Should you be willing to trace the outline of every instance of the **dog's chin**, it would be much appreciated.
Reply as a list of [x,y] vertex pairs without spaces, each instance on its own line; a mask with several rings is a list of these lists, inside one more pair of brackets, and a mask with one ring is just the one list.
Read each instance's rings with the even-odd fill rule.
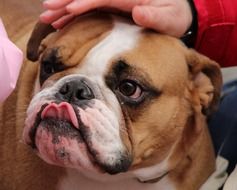
[[102,169],[96,162],[89,150],[88,146],[83,139],[83,135],[80,132],[71,122],[54,118],[47,118],[40,121],[35,134],[35,145],[39,156],[45,161],[50,164],[61,166],[69,168],[73,168],[81,170],[87,170],[96,172],[103,173]]
[[[99,156],[107,153],[105,152],[100,152],[92,147],[94,146],[90,142],[90,132],[80,119],[80,115],[76,106],[65,102],[58,103],[52,103],[43,105],[34,118],[34,125],[30,127],[26,127],[25,134],[30,137],[30,141],[25,140],[25,142],[33,147],[36,151],[39,157],[40,157],[45,161],[50,164],[56,165],[68,168],[73,168],[82,171],[88,171],[98,173],[104,173],[115,174],[127,171],[131,163],[130,157],[126,154],[122,154],[114,159],[118,160],[111,165],[107,160],[101,160]],[[33,120],[29,116],[28,121]]]

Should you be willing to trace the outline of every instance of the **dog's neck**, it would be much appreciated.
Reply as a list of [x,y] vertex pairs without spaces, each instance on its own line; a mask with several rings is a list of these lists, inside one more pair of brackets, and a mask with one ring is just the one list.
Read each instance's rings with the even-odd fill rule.
[[174,145],[166,159],[160,163],[156,164],[152,166],[139,169],[133,171],[133,173],[139,182],[144,183],[157,183],[162,179],[168,175],[170,171],[168,165],[168,161],[172,153],[175,146]]
[[[91,176],[91,173],[84,173],[86,177],[81,176],[80,172],[73,170],[68,170],[67,175],[62,181],[60,179],[59,190],[64,190],[69,188],[78,186],[80,184],[86,184],[86,186],[93,181],[94,186],[98,185],[98,190],[102,189],[103,184],[106,183],[106,186],[110,187],[116,190],[118,185],[119,188],[124,185],[124,189],[131,189],[135,187],[143,188],[143,189],[147,187],[147,185],[152,189],[167,189],[168,186],[170,190],[180,190],[193,189],[197,183],[195,182],[199,181],[198,185],[199,184],[203,184],[212,171],[212,167],[202,170],[206,167],[205,163],[208,162],[208,159],[212,159],[212,156],[210,156],[210,152],[206,152],[206,147],[201,145],[208,143],[208,136],[207,129],[205,128],[196,143],[194,149],[198,149],[200,151],[191,151],[189,155],[179,160],[175,167],[168,169],[168,158],[162,162],[156,165],[133,171],[112,176],[108,175]],[[201,170],[206,172],[198,178],[192,178],[192,174]],[[173,148],[173,153],[181,146],[181,142],[180,144]],[[171,155],[168,157],[175,157],[175,155]],[[72,190],[76,190],[76,188],[72,188]],[[197,190],[201,187],[196,187]],[[190,180],[185,180],[188,178]]]
[[162,177],[162,179],[158,179],[158,181],[152,181],[142,182],[138,180],[135,176],[127,173],[119,174],[115,176],[106,175],[106,174],[99,178],[101,179],[96,178],[99,176],[95,176],[94,175],[92,180],[91,178],[92,176],[85,176],[74,170],[69,169],[67,173],[67,176],[61,180],[57,187],[58,190],[68,190],[66,189],[74,190],[78,190],[79,185],[82,189],[92,189],[96,187],[97,190],[111,190],[109,189],[118,190],[122,189],[126,190],[131,189],[142,190],[145,188],[149,190],[166,189],[172,190],[176,190],[175,186],[172,183],[166,176]]
[[[177,153],[184,149],[183,146],[185,142],[180,141],[174,145],[169,155],[164,161],[156,165],[149,167],[137,170],[134,173],[139,182],[152,184],[156,183],[160,183],[166,179],[170,180],[175,183],[178,187],[177,189],[183,189],[182,187],[188,187],[184,189],[191,189],[192,189],[195,184],[199,184],[203,184],[208,177],[213,171],[214,166],[208,166],[207,168],[205,163],[213,163],[209,161],[215,159],[214,153],[209,151],[213,150],[212,149],[209,135],[205,119],[203,119],[199,124],[203,126],[202,130],[199,135],[195,143],[191,143],[193,144],[190,150],[188,150],[185,152],[183,157],[178,156]],[[198,179],[194,179],[191,177],[193,172],[198,172],[201,171],[205,171]],[[207,169],[202,169],[206,167]],[[200,183],[195,182],[200,181]],[[189,180],[185,179],[189,178]]]
[[141,183],[156,183],[163,179],[165,177],[169,174],[169,171],[168,171],[163,174],[155,178],[144,181],[141,181],[138,177],[138,181]]

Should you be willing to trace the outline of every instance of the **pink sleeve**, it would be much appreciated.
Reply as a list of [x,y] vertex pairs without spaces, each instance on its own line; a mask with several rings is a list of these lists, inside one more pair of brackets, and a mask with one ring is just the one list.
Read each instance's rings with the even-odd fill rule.
[[21,66],[23,60],[23,56],[21,50],[18,49],[8,38],[2,22],[0,18],[0,102],[4,101],[10,94],[12,92],[16,85],[17,80]]
[[195,49],[209,57],[220,63],[222,67],[229,66],[237,65],[237,55],[236,51],[237,47],[237,0],[194,0],[195,6],[197,11],[198,23],[198,30],[195,45]]

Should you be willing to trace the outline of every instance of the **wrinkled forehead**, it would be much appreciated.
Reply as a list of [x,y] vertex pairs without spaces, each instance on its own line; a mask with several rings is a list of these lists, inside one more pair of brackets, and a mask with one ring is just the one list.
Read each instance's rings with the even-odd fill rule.
[[124,53],[135,48],[138,43],[140,37],[143,29],[135,25],[127,19],[118,17],[111,15],[100,16],[91,15],[93,16],[80,17],[62,30],[50,35],[42,42],[41,47],[44,50],[41,57],[41,61],[54,59],[69,68],[81,67],[79,72],[88,75],[102,75],[106,70],[113,59],[115,59]]
[[[79,17],[73,22],[61,30],[48,36],[41,44],[41,49],[46,49],[43,54],[43,57],[51,56],[51,54],[57,54],[57,58],[61,59],[62,62],[67,66],[74,66],[80,63],[85,58],[88,53],[90,56],[95,53],[100,54],[103,52],[103,56],[107,55],[107,58],[111,57],[115,54],[134,48],[135,45],[142,30],[142,28],[136,26],[131,22],[127,19],[118,17],[111,15],[101,15],[94,14],[87,16]],[[91,51],[94,53],[89,53]]]
[[[187,70],[184,58],[183,48],[181,44],[174,39],[157,33],[155,32],[146,30],[136,25],[127,19],[109,15],[103,16],[94,16],[80,17],[64,29],[56,34],[53,34],[43,42],[43,45],[47,47],[43,57],[51,56],[50,54],[55,54],[55,48],[58,59],[65,65],[69,67],[75,67],[80,68],[77,72],[93,77],[98,76],[105,76],[114,66],[116,62],[123,61],[130,66],[137,69],[137,72],[141,72],[145,75],[149,73],[150,80],[159,81],[163,78],[172,77],[176,71],[180,75],[185,76],[183,72]],[[182,77],[176,77],[180,80]],[[180,68],[177,70],[177,66]]]

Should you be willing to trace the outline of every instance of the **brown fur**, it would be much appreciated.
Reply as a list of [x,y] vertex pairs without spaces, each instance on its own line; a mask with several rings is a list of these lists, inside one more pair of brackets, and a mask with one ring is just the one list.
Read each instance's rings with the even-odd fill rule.
[[[25,112],[31,96],[38,65],[26,62],[22,68],[21,73],[28,73],[18,81],[19,90],[16,90],[6,101],[4,105],[0,105],[0,169],[1,167],[0,176],[0,190],[9,190],[18,189],[31,190],[54,189],[58,179],[56,178],[57,174],[62,175],[61,168],[57,168],[52,166],[49,166],[42,161],[27,147],[21,142],[22,131],[24,124]],[[10,39],[19,47],[24,51],[30,34],[33,27],[38,16],[41,11],[40,1],[34,0],[21,1],[11,0],[1,0],[0,7],[1,17],[8,33]]]
[[[180,43],[176,43],[172,39],[150,35],[143,38],[140,42],[140,46],[125,55],[124,59],[134,67],[140,75],[144,75],[145,72],[150,74],[145,78],[162,93],[156,100],[149,103],[138,110],[131,110],[128,117],[133,121],[131,125],[133,143],[135,154],[134,168],[145,166],[150,166],[165,159],[169,155],[167,154],[173,143],[177,143],[169,160],[170,166],[169,165],[171,179],[175,181],[178,189],[183,190],[199,189],[201,184],[203,184],[215,167],[214,154],[206,122],[206,117],[202,113],[203,108],[207,108],[213,111],[216,107],[220,91],[221,83],[220,71],[216,63],[207,58],[185,48]],[[201,72],[205,72],[207,76],[201,74],[202,82],[196,79]],[[194,173],[199,175],[192,175]]]
[[[152,165],[163,160],[168,156],[167,151],[171,149],[172,144],[176,142],[173,152],[169,160],[170,171],[169,176],[175,183],[178,190],[197,190],[214,169],[214,154],[202,109],[213,107],[218,99],[221,84],[219,68],[217,64],[202,56],[187,49],[179,43],[168,37],[157,37],[156,35],[144,33],[144,37],[133,52],[127,52],[122,56],[131,66],[136,68],[136,72],[142,75],[162,93],[158,98],[137,111],[125,107],[129,124],[129,134],[134,152],[133,169]],[[25,62],[17,89],[0,108],[0,182],[2,190],[25,190],[29,189],[40,190],[45,189],[54,190],[57,183],[64,174],[64,169],[48,165],[42,161],[27,147],[21,141],[22,129],[24,125],[25,113],[31,97],[35,81],[38,74],[38,65],[33,63]],[[60,49],[60,55],[69,68],[78,64],[91,47],[104,37],[111,25],[98,19],[98,21],[86,22],[98,26],[95,30],[79,42],[74,42],[73,33],[82,29],[78,26],[57,34],[56,37],[52,35],[44,41],[40,51],[44,51],[44,48],[61,47],[65,41],[70,42],[69,50],[64,48]],[[30,33],[30,28],[35,24],[34,20],[41,10],[37,8],[40,2],[31,0],[20,2],[13,0],[4,0],[4,6],[0,6],[0,11],[3,15],[3,19],[12,40],[24,50]],[[52,77],[56,79],[73,72],[73,68]],[[210,85],[215,87],[213,98],[209,98],[210,91],[206,91]],[[206,74],[201,83],[195,79],[202,71]],[[17,26],[10,24],[18,19]],[[16,9],[16,5],[23,8]],[[17,10],[14,14],[10,10]],[[84,48],[77,48],[79,46]]]

